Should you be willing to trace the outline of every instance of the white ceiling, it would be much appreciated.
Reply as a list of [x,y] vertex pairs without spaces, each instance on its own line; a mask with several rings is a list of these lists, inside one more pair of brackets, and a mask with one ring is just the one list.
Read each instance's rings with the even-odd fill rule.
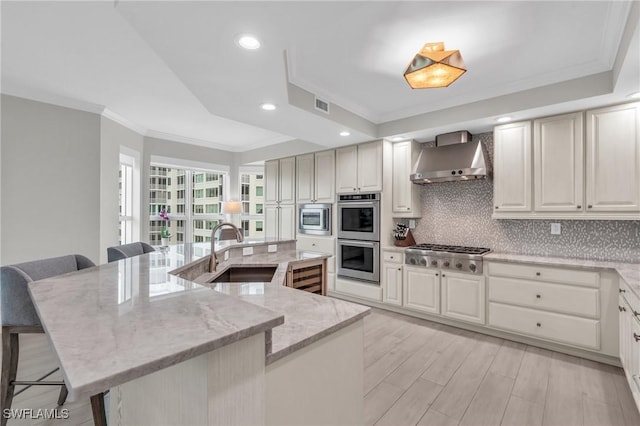
[[[515,2],[329,2],[92,2],[2,2],[2,92],[94,111],[107,111],[141,133],[235,151],[245,151],[297,138],[330,147],[395,135],[427,139],[440,132],[466,128],[473,131],[486,131],[494,125],[497,114],[511,113],[517,120],[622,101],[629,92],[640,90],[640,33],[635,16],[630,40],[622,37],[632,3],[619,1]],[[410,90],[401,73],[423,43],[443,40],[448,49],[460,49],[468,70],[456,83],[445,89]],[[332,103],[332,115],[315,112],[299,88],[317,94]],[[262,42],[261,50],[247,51],[238,47],[234,40],[242,33],[256,34]],[[262,102],[275,102],[279,109],[269,113],[258,108]],[[612,72],[620,45],[624,53],[619,59],[620,78]],[[348,138],[337,136],[342,129],[352,131]]]

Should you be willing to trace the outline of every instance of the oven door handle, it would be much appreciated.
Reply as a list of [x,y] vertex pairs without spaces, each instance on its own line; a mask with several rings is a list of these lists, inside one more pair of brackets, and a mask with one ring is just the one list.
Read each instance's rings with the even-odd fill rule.
[[345,208],[343,207],[350,208],[372,207],[374,208],[378,206],[380,201],[355,202],[344,201],[338,203],[338,207],[341,208]]
[[354,240],[339,240],[338,243],[340,245],[347,245],[351,246],[373,248],[378,248],[379,242],[356,241]]

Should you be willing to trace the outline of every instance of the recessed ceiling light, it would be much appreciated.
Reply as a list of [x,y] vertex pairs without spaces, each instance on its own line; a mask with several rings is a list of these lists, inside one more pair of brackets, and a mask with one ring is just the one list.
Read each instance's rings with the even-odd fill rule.
[[276,109],[277,108],[275,104],[269,103],[262,103],[260,107],[264,110],[268,111],[272,111]]
[[339,135],[344,137],[349,136],[350,136],[350,132],[346,131],[341,131],[339,134]]
[[394,136],[396,137],[392,137],[391,140],[397,142],[397,141],[401,141],[405,138],[401,136]]
[[636,99],[640,99],[640,91],[638,92],[632,93],[627,96],[629,98]]
[[237,41],[240,46],[246,49],[251,50],[255,50],[259,48],[260,48],[261,44],[259,40],[254,36],[252,35],[246,34],[240,36]]
[[508,116],[503,116],[505,117],[500,117],[495,120],[499,123],[504,123],[508,122],[512,120],[512,117]]

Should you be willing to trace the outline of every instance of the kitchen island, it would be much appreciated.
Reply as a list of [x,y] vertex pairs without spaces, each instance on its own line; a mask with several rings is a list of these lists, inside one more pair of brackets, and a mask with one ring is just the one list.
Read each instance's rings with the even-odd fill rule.
[[210,257],[208,244],[189,244],[172,246],[162,250],[30,284],[33,300],[59,361],[71,401],[111,389],[110,421],[123,424],[299,424],[315,421],[330,424],[362,423],[363,319],[369,308],[281,286],[288,263],[325,256],[317,253],[295,251],[285,244],[279,245],[276,252],[260,253],[258,248],[278,242],[254,243],[256,254],[238,257],[232,252],[244,249],[228,243],[215,248],[222,258],[229,256],[218,269],[236,263],[276,264],[276,272],[269,283],[205,283],[212,276],[204,274],[190,280],[173,274],[188,275]]

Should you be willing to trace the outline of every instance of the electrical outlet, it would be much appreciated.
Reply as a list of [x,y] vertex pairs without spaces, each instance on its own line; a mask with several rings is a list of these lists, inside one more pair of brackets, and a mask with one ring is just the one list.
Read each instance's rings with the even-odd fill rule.
[[560,235],[561,233],[561,224],[559,223],[551,223],[551,234],[554,235]]
[[244,248],[243,249],[243,256],[253,255],[253,247],[246,247]]
[[224,254],[224,260],[227,261],[229,259],[230,255],[229,251],[225,251]]
[[416,220],[414,219],[409,219],[409,225],[408,225],[410,229],[415,229],[416,225]]
[[267,248],[269,253],[276,252],[277,252],[277,244],[271,244],[273,245],[268,245]]

